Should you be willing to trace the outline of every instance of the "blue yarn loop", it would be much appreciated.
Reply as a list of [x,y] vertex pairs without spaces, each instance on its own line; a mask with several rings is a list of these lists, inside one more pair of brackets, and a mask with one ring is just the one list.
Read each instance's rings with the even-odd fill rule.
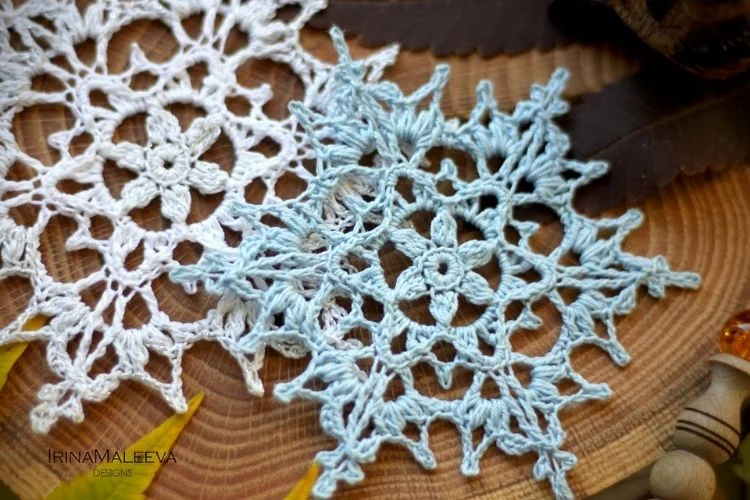
[[[206,252],[198,264],[175,269],[171,277],[178,282],[203,282],[210,293],[235,293],[253,310],[241,344],[248,353],[260,353],[266,345],[299,344],[312,355],[304,373],[276,386],[274,395],[285,402],[300,397],[320,402],[320,426],[339,443],[335,449],[318,453],[323,470],[313,492],[318,497],[331,497],[339,482],[353,484],[365,478],[360,464],[372,462],[383,442],[404,445],[424,468],[436,468],[427,428],[436,420],[447,420],[459,429],[463,450],[462,473],[478,475],[480,458],[491,445],[510,455],[536,454],[533,478],[548,481],[557,498],[573,498],[565,474],[576,464],[576,456],[562,449],[565,436],[559,417],[560,410],[579,403],[608,397],[608,385],[590,382],[571,366],[570,351],[586,344],[604,349],[619,366],[630,360],[616,336],[615,317],[629,313],[635,307],[637,290],[643,285],[653,297],[662,297],[667,286],[695,288],[701,283],[697,274],[671,271],[663,257],[647,258],[624,252],[622,240],[643,220],[636,209],[614,218],[590,219],[576,212],[571,202],[576,189],[606,172],[607,164],[566,159],[570,140],[553,122],[569,108],[561,98],[568,72],[557,69],[546,86],[532,85],[530,95],[509,114],[498,109],[489,81],[478,85],[476,106],[466,122],[445,118],[438,107],[449,69],[440,65],[426,85],[407,96],[392,82],[369,82],[364,65],[352,60],[340,30],[330,32],[341,60],[333,74],[333,99],[324,113],[291,104],[317,156],[316,176],[299,198],[267,206],[237,205],[235,211],[254,227],[235,253]],[[511,343],[516,332],[544,328],[533,307],[550,302],[560,314],[559,336],[547,354],[535,355],[514,351]],[[564,231],[561,241],[545,255],[532,248],[531,239],[542,229],[539,223],[518,217],[520,207],[540,203],[556,214]],[[426,153],[437,147],[468,153],[477,168],[475,178],[466,180],[451,157],[431,165]],[[385,258],[396,250],[410,263],[393,282]],[[472,373],[465,392],[460,395],[452,376],[458,366]],[[467,325],[458,306],[462,300],[482,310],[477,319]],[[500,268],[500,282],[492,285],[479,270],[492,262]],[[427,303],[431,319],[416,318],[408,312],[418,302]],[[412,217],[427,213],[431,219],[428,231],[419,231]],[[469,225],[481,235],[474,239],[459,238],[459,228]],[[420,382],[428,371],[438,383],[426,390]],[[455,353],[446,359],[437,349],[447,343]],[[507,312],[520,303],[522,311],[515,318]],[[569,288],[578,292],[574,300],[563,298]],[[563,263],[567,254],[576,255],[577,263]],[[606,334],[596,334],[596,323],[603,324]],[[563,383],[576,389],[563,391]]]

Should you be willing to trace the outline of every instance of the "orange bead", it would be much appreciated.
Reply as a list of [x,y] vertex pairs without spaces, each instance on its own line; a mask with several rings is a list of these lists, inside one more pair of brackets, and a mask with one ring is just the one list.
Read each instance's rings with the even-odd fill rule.
[[745,310],[731,317],[725,324],[720,335],[719,346],[721,352],[730,354],[741,358],[750,361],[750,310]]

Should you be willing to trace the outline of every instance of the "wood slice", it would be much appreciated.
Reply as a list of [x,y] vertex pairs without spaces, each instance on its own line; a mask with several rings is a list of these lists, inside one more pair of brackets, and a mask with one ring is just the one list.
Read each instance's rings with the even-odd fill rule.
[[[707,380],[707,359],[716,352],[718,328],[731,313],[750,304],[749,198],[750,169],[737,168],[727,172],[680,179],[643,203],[647,222],[628,239],[626,249],[644,255],[666,254],[675,269],[700,271],[705,283],[699,292],[673,290],[660,302],[644,296],[636,312],[619,322],[620,339],[633,356],[633,364],[621,370],[593,346],[573,352],[573,364],[589,380],[610,382],[615,394],[609,401],[584,405],[562,415],[569,436],[565,447],[580,457],[570,480],[577,496],[588,496],[644,467],[660,455],[671,434],[674,418],[683,404],[697,396]],[[275,382],[289,380],[304,369],[304,360],[291,361],[271,352],[262,373],[267,393],[261,398],[250,397],[234,360],[215,344],[200,343],[186,355],[184,377],[187,396],[204,390],[206,399],[173,449],[178,462],[164,465],[147,493],[150,498],[281,498],[300,479],[317,452],[335,445],[318,427],[318,405],[309,401],[281,404],[270,395]],[[0,397],[0,479],[23,498],[37,498],[89,467],[85,464],[48,464],[48,450],[122,449],[172,414],[159,396],[134,383],[124,383],[105,403],[85,405],[86,419],[81,425],[62,420],[46,435],[32,434],[27,417],[40,386],[54,379],[46,365],[43,345],[33,343],[16,364]],[[507,457],[491,449],[481,461],[482,474],[476,478],[465,478],[459,473],[460,443],[456,429],[445,423],[431,427],[431,445],[438,459],[437,471],[424,472],[402,448],[384,446],[376,463],[365,465],[366,480],[355,487],[340,487],[339,498],[547,498],[549,487],[529,478],[534,456]],[[544,82],[557,64],[572,69],[571,96],[594,89],[636,69],[633,62],[609,50],[575,46],[547,53],[534,52],[514,57],[448,59],[455,69],[445,97],[446,112],[466,114],[473,104],[473,91],[480,78],[491,77],[504,107],[526,96],[530,82]],[[45,140],[50,131],[70,125],[63,110],[35,109],[15,122],[14,132],[20,145],[47,163],[55,160]],[[66,254],[62,247],[69,230],[64,225],[48,230],[41,242],[46,264],[54,277],[79,277],[86,274],[91,256]],[[191,297],[167,280],[158,287],[160,308],[172,318],[192,322],[216,302],[202,293]],[[243,77],[264,79],[274,85],[279,97],[270,104],[278,114],[285,112],[286,102],[301,91],[293,76],[277,65],[261,63],[248,68]],[[135,40],[149,57],[167,57],[175,48],[156,23],[142,23],[118,35],[123,48]],[[410,89],[425,81],[437,60],[427,53],[403,53],[388,76]],[[12,279],[0,283],[0,325],[7,325],[25,306],[31,291]],[[555,340],[554,316],[540,310],[547,327],[514,346],[528,352],[545,349]],[[319,56],[332,59],[331,45],[321,33],[305,32],[304,43]],[[161,217],[158,206],[149,206],[138,217],[158,230]],[[227,147],[217,147],[212,159],[231,169],[233,154]],[[142,125],[135,120],[119,131],[130,140],[138,140]],[[197,204],[190,217],[204,217],[215,201],[208,197]],[[547,245],[560,229],[548,223],[538,245]],[[189,107],[172,110],[186,124],[197,111]],[[437,389],[433,373],[418,377],[423,387]],[[110,64],[124,64],[124,51],[113,50]],[[196,261],[198,254],[194,248],[184,247],[184,261]],[[137,324],[145,309],[134,308],[127,319]],[[284,195],[292,196],[305,186],[292,181]],[[114,193],[124,180],[113,176],[108,181]],[[366,52],[354,42],[355,56]],[[263,195],[249,190],[249,199]],[[16,217],[31,217],[35,214],[19,213]]]

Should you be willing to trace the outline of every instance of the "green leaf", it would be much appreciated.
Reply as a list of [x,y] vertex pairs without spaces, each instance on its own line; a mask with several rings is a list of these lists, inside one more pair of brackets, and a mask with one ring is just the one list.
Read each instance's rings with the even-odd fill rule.
[[750,434],[748,434],[740,443],[736,452],[736,460],[733,459],[730,467],[732,472],[746,483],[750,485]]
[[720,498],[723,500],[744,500],[745,483],[743,479],[739,478],[734,468],[739,466],[736,457],[732,457],[731,459],[715,467],[716,482],[717,488],[717,494],[716,498]]
[[[152,481],[162,464],[161,460],[153,460],[149,462],[129,464],[133,474],[110,477],[103,475],[112,468],[112,463],[102,463],[93,469],[78,476],[71,481],[63,483],[50,493],[46,500],[120,500],[145,499],[144,493]],[[145,452],[158,453],[163,456],[167,454],[185,426],[190,420],[202,401],[204,394],[200,393],[191,399],[186,413],[173,415],[156,428],[127,448],[125,455],[130,458],[137,452]],[[123,467],[121,463],[116,466]]]
[[[4,387],[9,373],[16,362],[26,349],[28,342],[24,342],[6,345],[0,347],[0,391]],[[38,315],[29,319],[22,327],[22,331],[33,331],[41,329],[48,321],[48,317],[42,315]]]
[[741,463],[734,463],[730,465],[730,469],[734,474],[736,476],[741,479],[747,483],[750,483],[750,470]]
[[0,500],[18,500],[19,498],[7,485],[0,481]]

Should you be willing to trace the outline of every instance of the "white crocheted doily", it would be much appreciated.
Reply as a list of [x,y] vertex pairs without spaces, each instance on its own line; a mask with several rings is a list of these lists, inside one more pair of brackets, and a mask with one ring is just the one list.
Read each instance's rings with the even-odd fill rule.
[[[0,332],[0,345],[34,338],[47,341],[47,360],[59,382],[45,385],[39,392],[40,402],[32,413],[32,427],[45,432],[60,416],[79,421],[83,418],[82,401],[104,401],[123,379],[135,379],[159,391],[174,409],[184,412],[186,404],[181,385],[181,358],[196,340],[216,340],[239,361],[250,392],[263,393],[257,372],[262,363],[262,353],[249,356],[236,341],[246,327],[247,305],[225,298],[201,320],[190,323],[176,322],[160,309],[153,282],[177,266],[173,251],[181,242],[191,242],[220,251],[227,246],[224,228],[247,234],[247,223],[229,213],[231,204],[243,200],[247,185],[261,180],[266,189],[264,203],[276,202],[275,183],[289,170],[305,181],[312,177],[301,162],[314,156],[292,115],[278,120],[264,114],[264,106],[274,94],[267,83],[249,89],[237,82],[236,69],[249,60],[269,60],[288,66],[305,86],[304,104],[317,109],[326,101],[326,85],[331,67],[305,51],[299,41],[299,30],[314,13],[325,6],[325,0],[253,0],[248,2],[208,0],[149,0],[134,2],[96,1],[79,11],[74,1],[54,2],[30,0],[17,7],[5,1],[0,9],[0,226],[1,280],[14,276],[28,279],[34,292],[23,314]],[[101,268],[69,283],[55,278],[44,265],[39,241],[50,220],[58,215],[74,220],[75,229],[65,242],[65,251],[84,250],[98,254]],[[32,105],[63,105],[74,119],[70,128],[48,135],[48,145],[59,153],[59,161],[48,166],[19,146],[12,130],[14,118]],[[151,61],[136,44],[113,48],[128,53],[128,65],[119,73],[108,68],[107,54],[112,37],[137,20],[159,20],[171,33],[179,47],[166,61]],[[114,140],[121,122],[137,114],[146,114],[146,145]],[[188,222],[192,193],[223,194],[223,200],[211,215],[199,222]],[[231,141],[236,160],[228,172],[202,157],[222,133]],[[141,226],[131,213],[160,198],[161,214],[169,223],[166,229],[154,231]],[[129,172],[132,178],[116,197],[105,184],[103,169],[107,162]],[[187,103],[206,112],[184,130],[167,108],[174,103]],[[130,301],[142,301],[150,314],[141,326],[130,329],[122,322]],[[169,359],[171,375],[168,381],[156,379],[146,368],[151,352]],[[368,59],[371,78],[377,78],[396,55],[391,48]],[[32,205],[39,211],[35,221],[22,223],[10,216],[13,208]],[[39,313],[51,318],[44,328],[35,332],[21,332],[21,325]],[[60,90],[35,90],[31,80],[45,74],[61,83]],[[193,87],[188,69],[199,63],[207,65],[207,74],[198,88]],[[249,111],[240,116],[227,109],[227,99],[238,97],[249,102]],[[199,33],[188,34],[181,21],[197,14],[204,18]],[[230,34],[238,30],[247,37],[247,44],[231,52],[226,46]],[[91,370],[96,361],[114,352],[116,364],[100,374]],[[93,139],[82,154],[71,154],[71,143],[84,133]],[[77,50],[82,42],[95,44],[94,61],[80,60]],[[253,150],[265,139],[277,144],[278,153],[269,157]],[[33,174],[16,180],[8,174],[18,162],[33,170]],[[91,228],[105,218],[112,226],[111,234],[105,238]],[[68,179],[86,187],[72,194],[59,183]],[[142,248],[142,262],[136,266],[126,264],[127,256]],[[81,294],[96,288],[101,295],[87,304]],[[277,14],[291,5],[299,10],[291,19]],[[136,80],[149,73],[154,83],[144,89]],[[286,354],[294,354],[294,346],[286,346]]]

